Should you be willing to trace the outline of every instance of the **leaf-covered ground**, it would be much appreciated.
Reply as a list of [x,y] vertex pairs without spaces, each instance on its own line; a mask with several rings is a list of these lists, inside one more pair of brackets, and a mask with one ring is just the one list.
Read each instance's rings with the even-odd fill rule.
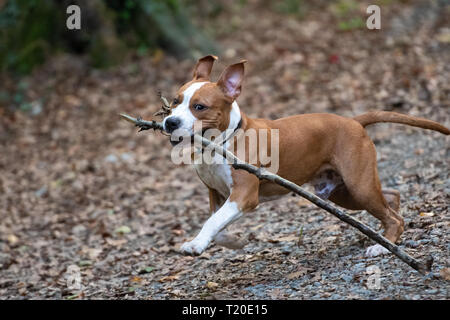
[[[408,253],[421,260],[431,255],[434,259],[432,273],[423,277],[392,255],[370,258],[364,257],[364,249],[372,243],[356,230],[302,199],[289,195],[282,199],[260,205],[257,210],[243,217],[232,229],[250,242],[243,250],[230,250],[213,245],[199,257],[184,257],[177,252],[181,243],[194,237],[208,217],[208,193],[190,166],[175,166],[170,160],[171,148],[167,138],[160,133],[140,132],[116,116],[120,111],[148,118],[159,108],[158,89],[170,98],[180,85],[189,79],[194,61],[180,61],[157,52],[151,59],[132,60],[108,71],[91,70],[79,57],[63,56],[54,58],[22,82],[22,90],[31,105],[30,112],[13,112],[0,107],[0,299],[40,298],[59,299],[177,299],[182,298],[311,299],[448,299],[450,274],[449,203],[449,138],[438,133],[394,124],[377,125],[368,129],[377,147],[382,185],[401,191],[401,213],[407,222],[401,245]],[[412,1],[382,6],[382,29],[378,31],[355,27],[348,30],[342,23],[348,13],[338,6],[320,1],[305,8],[303,15],[285,13],[257,1],[249,1],[244,6],[228,5],[217,17],[203,22],[208,32],[213,32],[223,51],[213,73],[215,78],[226,64],[246,58],[248,72],[239,103],[248,116],[274,118],[301,113],[324,111],[352,117],[371,109],[396,111],[429,118],[450,126],[449,30],[439,5],[425,5]],[[80,267],[82,289],[70,288],[70,266]],[[368,289],[370,265],[380,271],[380,289]],[[354,216],[378,230],[379,223],[366,212],[354,212]],[[358,2],[352,13],[365,18],[366,3]],[[3,77],[2,88],[17,91],[14,79]]]

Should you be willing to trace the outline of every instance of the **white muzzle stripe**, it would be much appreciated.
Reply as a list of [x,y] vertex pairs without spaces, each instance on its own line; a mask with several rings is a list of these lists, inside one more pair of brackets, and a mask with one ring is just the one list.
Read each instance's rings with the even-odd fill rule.
[[193,134],[193,125],[197,119],[192,113],[189,108],[191,99],[195,92],[208,82],[197,82],[190,85],[183,93],[183,102],[176,107],[172,109],[172,114],[164,119],[163,124],[164,129],[166,129],[166,120],[171,117],[177,117],[181,122],[179,129],[185,130],[191,134]]

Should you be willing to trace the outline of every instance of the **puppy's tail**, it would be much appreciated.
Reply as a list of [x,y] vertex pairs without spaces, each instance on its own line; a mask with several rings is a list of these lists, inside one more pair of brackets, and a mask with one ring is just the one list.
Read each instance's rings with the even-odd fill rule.
[[373,112],[369,112],[355,117],[353,119],[360,123],[364,128],[368,125],[382,122],[397,123],[418,127],[426,129],[434,130],[446,135],[450,135],[450,130],[444,126],[434,121],[429,120],[422,118],[410,116],[394,112],[382,111],[377,111]]

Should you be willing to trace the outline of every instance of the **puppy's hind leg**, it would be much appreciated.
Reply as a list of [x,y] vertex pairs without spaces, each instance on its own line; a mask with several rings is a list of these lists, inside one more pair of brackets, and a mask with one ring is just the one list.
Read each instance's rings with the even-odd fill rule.
[[[394,209],[398,209],[399,195],[389,190],[384,193],[381,188],[377,170],[376,157],[376,152],[373,143],[367,138],[358,145],[359,150],[349,153],[343,153],[343,159],[339,159],[339,163],[345,164],[338,167],[340,173],[351,197],[353,202],[361,209],[365,210],[381,221],[384,231],[384,236],[389,240],[394,243],[398,241],[404,229],[404,223],[403,219]],[[372,256],[387,253],[387,249],[379,245],[375,245],[367,249],[366,254]],[[388,195],[388,200],[385,198],[384,194]],[[388,201],[391,203],[394,208],[389,205]],[[352,155],[346,157],[346,154]]]
[[[345,185],[346,184],[342,184],[335,189],[333,191],[329,198],[329,200],[347,209],[354,210],[363,210],[364,208],[359,204],[356,201],[352,196]],[[397,190],[391,189],[383,189],[382,191],[383,195],[386,200],[388,204],[395,212],[399,213],[400,207],[400,194]]]
[[231,234],[226,230],[224,230],[220,232],[214,237],[214,242],[219,245],[225,247],[229,249],[241,249],[245,247],[248,243],[245,239],[241,239],[237,236],[233,234]]
[[384,197],[388,203],[391,208],[396,212],[399,213],[400,207],[400,195],[399,191],[392,189],[383,189],[382,192]]

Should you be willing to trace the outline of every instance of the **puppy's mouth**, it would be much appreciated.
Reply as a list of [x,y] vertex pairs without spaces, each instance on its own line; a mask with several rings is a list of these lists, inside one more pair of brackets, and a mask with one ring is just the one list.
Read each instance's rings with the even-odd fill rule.
[[[178,138],[178,142],[177,140],[172,140],[172,137],[170,137],[170,142],[172,146],[175,146],[179,144],[183,141],[185,137],[183,136],[179,136]],[[201,136],[204,136],[204,133],[210,128],[203,128],[201,131]],[[194,135],[193,133],[190,137],[191,143],[195,142],[194,141]]]
[[170,142],[172,146],[176,146],[177,145],[183,141],[183,137],[179,137],[178,141],[177,141],[170,139]]

